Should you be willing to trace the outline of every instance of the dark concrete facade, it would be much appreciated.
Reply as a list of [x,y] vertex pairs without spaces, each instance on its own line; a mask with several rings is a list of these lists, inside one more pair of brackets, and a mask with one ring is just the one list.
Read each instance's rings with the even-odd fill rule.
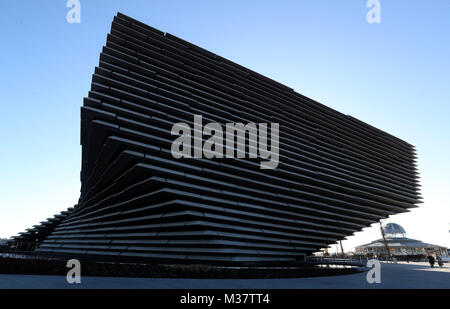
[[[408,211],[420,201],[414,146],[354,118],[340,113],[295,92],[290,88],[176,37],[153,28],[119,13],[114,19],[111,30],[92,79],[92,86],[81,110],[81,143],[82,147],[81,196],[73,211],[46,236],[38,252],[137,258],[171,262],[235,263],[281,262],[298,260],[390,215]],[[252,159],[173,159],[170,150],[172,141],[171,126],[178,122],[192,123],[194,114],[202,115],[204,122],[280,123],[280,163],[275,170],[260,170],[259,161]]]

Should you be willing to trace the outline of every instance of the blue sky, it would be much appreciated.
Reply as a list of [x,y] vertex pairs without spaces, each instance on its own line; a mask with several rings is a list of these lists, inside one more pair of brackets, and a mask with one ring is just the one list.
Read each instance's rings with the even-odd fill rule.
[[[0,237],[11,236],[76,203],[80,187],[79,178],[81,151],[79,144],[80,126],[80,106],[90,87],[91,76],[110,27],[113,16],[119,11],[162,30],[176,35],[289,86],[301,93],[342,112],[353,116],[403,139],[417,147],[422,188],[425,203],[411,213],[398,215],[387,221],[400,223],[411,237],[450,247],[450,56],[450,1],[431,1],[381,0],[381,24],[369,24],[366,20],[366,0],[318,1],[155,1],[81,0],[81,24],[69,24],[66,20],[66,0],[12,1],[0,0],[2,38],[0,64],[1,113],[0,136],[2,143],[0,154]],[[373,226],[344,241],[345,250],[380,236],[378,229]]]

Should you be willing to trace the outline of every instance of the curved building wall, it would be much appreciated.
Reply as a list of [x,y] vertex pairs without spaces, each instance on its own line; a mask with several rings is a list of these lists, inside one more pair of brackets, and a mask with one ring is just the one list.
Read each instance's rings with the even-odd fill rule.
[[[92,79],[92,88],[81,109],[82,183],[80,199],[74,210],[52,231],[39,248],[40,252],[144,258],[150,260],[220,263],[241,263],[294,261],[346,237],[390,215],[408,211],[419,202],[415,149],[412,145],[349,116],[340,113],[308,98],[281,84],[167,33],[162,32],[119,13],[115,18]],[[260,169],[260,159],[204,159],[175,159],[170,150],[175,137],[171,133],[172,125],[182,122],[193,126],[194,115],[202,115],[204,123],[279,123],[279,165],[274,169]]]

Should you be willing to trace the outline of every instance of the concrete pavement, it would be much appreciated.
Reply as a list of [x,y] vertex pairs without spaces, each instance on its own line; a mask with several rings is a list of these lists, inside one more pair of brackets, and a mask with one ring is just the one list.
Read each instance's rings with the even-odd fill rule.
[[0,289],[79,289],[177,289],[285,289],[414,289],[450,289],[450,267],[447,263],[444,268],[430,268],[429,263],[399,263],[397,264],[381,264],[381,283],[369,284],[366,279],[367,272],[347,275],[324,277],[277,279],[175,279],[153,278],[118,278],[82,277],[82,284],[68,284],[64,276],[9,275],[0,274]]

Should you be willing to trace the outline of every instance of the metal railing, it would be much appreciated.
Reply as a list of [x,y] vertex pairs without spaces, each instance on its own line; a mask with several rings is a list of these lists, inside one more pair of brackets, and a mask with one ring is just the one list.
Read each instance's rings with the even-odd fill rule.
[[13,243],[6,247],[3,251],[12,252],[31,252],[37,249],[42,244],[39,242],[15,242],[17,243]]
[[366,258],[358,257],[360,258],[348,257],[341,258],[333,257],[309,257],[306,259],[308,263],[319,265],[332,266],[357,266],[361,267],[362,266],[366,266],[368,259]]

